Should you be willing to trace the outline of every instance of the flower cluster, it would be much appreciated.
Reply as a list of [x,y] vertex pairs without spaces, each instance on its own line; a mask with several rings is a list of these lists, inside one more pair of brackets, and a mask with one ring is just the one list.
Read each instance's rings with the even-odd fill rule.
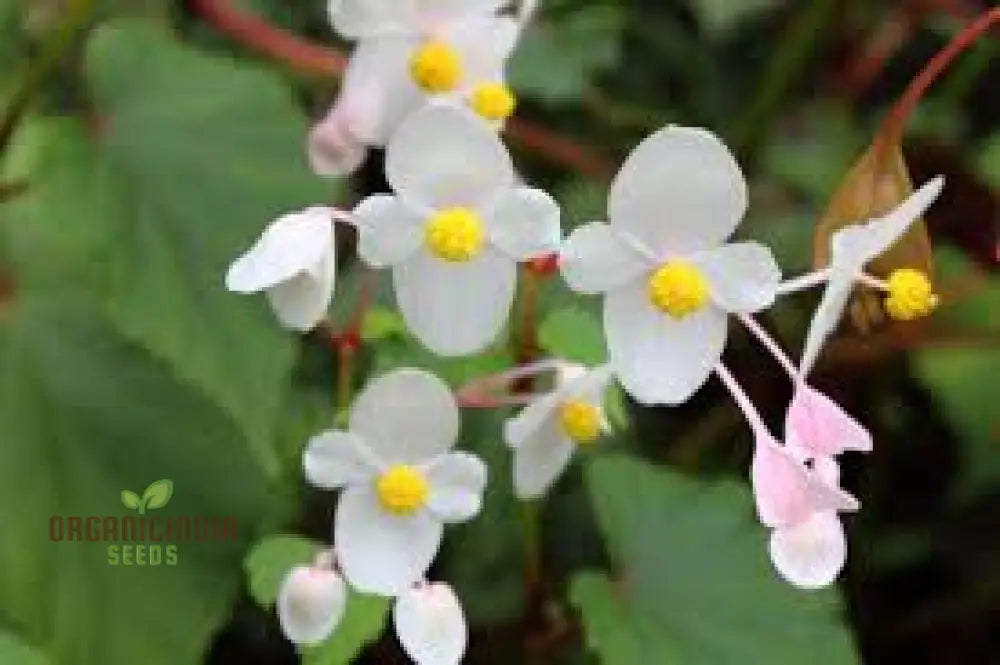
[[[642,405],[675,405],[687,401],[714,373],[730,391],[757,440],[750,473],[759,519],[771,532],[770,557],[781,576],[802,589],[828,585],[837,577],[848,553],[839,513],[858,510],[860,502],[840,487],[838,455],[873,449],[866,429],[807,383],[808,375],[856,286],[884,290],[886,312],[896,320],[927,316],[938,304],[928,276],[911,269],[898,270],[883,280],[864,273],[866,265],[885,252],[940,194],[943,180],[931,180],[889,214],[845,228],[833,235],[828,267],[786,282],[769,248],[755,242],[730,240],[748,208],[748,186],[729,148],[708,130],[669,125],[643,141],[626,160],[610,188],[607,222],[587,222],[562,239],[559,206],[546,192],[522,185],[496,129],[513,111],[514,99],[503,83],[503,64],[517,40],[521,23],[500,12],[505,3],[488,0],[333,0],[330,17],[341,34],[358,41],[340,98],[310,137],[310,153],[319,171],[340,173],[360,163],[366,146],[385,146],[385,174],[393,194],[367,197],[350,213],[320,206],[278,218],[228,272],[227,286],[239,293],[264,292],[283,326],[305,331],[323,321],[335,288],[334,221],[351,225],[358,233],[358,256],[371,268],[390,270],[398,309],[414,337],[438,356],[465,356],[493,345],[506,324],[516,291],[518,263],[556,252],[562,276],[574,292],[602,295],[609,364],[589,369],[555,359],[510,370],[465,386],[457,399],[442,381],[421,370],[400,369],[371,381],[353,404],[346,430],[323,431],[308,442],[302,462],[311,485],[340,492],[334,520],[334,547],[312,565],[291,570],[277,605],[283,628],[291,640],[308,644],[327,638],[341,618],[348,585],[359,591],[395,598],[394,622],[402,645],[418,664],[458,663],[468,634],[459,601],[448,585],[426,581],[447,524],[470,520],[478,513],[487,477],[486,465],[474,455],[450,451],[459,434],[459,404],[472,405],[490,386],[505,388],[516,379],[556,369],[554,388],[548,393],[507,401],[526,405],[505,423],[504,439],[514,453],[514,493],[525,501],[543,496],[578,451],[588,451],[610,429],[603,404],[612,379]],[[740,321],[784,367],[795,389],[786,417],[783,443],[774,437],[721,359],[731,318]],[[751,315],[771,307],[779,295],[825,283],[826,291],[809,329],[801,362],[792,362]]]

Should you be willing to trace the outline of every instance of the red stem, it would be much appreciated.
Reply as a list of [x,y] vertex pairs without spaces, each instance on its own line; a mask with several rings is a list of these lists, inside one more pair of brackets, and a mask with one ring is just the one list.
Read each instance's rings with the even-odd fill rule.
[[347,59],[335,50],[308,42],[257,17],[233,7],[229,0],[192,0],[193,8],[207,21],[242,44],[248,46],[262,54],[283,62],[303,73],[326,76],[339,76],[345,71]]
[[[344,73],[348,59],[336,49],[315,44],[234,7],[230,0],[192,0],[193,9],[209,23],[238,42],[261,54],[280,61],[302,73],[337,78]],[[613,166],[604,158],[573,139],[531,122],[516,119],[508,123],[508,130],[511,137],[525,148],[538,154],[555,164],[572,169],[589,176],[605,178],[613,172]]]
[[886,117],[875,139],[873,159],[876,173],[880,171],[879,166],[890,148],[901,144],[907,120],[928,90],[939,77],[958,56],[977,41],[984,33],[1000,20],[1000,5],[985,12],[960,32],[930,60],[911,82]]

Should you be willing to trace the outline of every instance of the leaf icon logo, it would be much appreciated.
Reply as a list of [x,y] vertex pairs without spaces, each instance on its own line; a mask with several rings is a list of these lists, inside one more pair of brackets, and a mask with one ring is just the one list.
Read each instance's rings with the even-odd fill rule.
[[141,498],[135,493],[129,490],[123,490],[120,495],[122,503],[128,509],[138,511],[140,515],[145,514],[146,510],[159,509],[167,505],[173,493],[173,482],[168,479],[162,479],[153,482],[146,488]]

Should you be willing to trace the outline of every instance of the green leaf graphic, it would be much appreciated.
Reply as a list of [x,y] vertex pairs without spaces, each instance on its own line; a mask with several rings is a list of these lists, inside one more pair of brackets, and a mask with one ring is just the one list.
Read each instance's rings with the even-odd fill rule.
[[122,490],[120,495],[122,503],[127,508],[133,510],[139,509],[140,505],[140,499],[138,495],[129,490]]
[[173,484],[171,480],[167,479],[161,479],[150,484],[145,490],[142,501],[144,509],[158,509],[166,506],[172,496],[173,488]]

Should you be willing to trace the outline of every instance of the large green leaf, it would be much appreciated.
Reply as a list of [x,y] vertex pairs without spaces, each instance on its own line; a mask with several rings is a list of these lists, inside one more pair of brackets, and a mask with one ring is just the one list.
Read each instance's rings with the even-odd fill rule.
[[[140,347],[122,338],[89,297],[34,298],[26,296],[8,307],[0,328],[0,466],[7,472],[0,488],[0,527],[9,546],[0,549],[0,620],[59,665],[174,665],[200,662],[207,641],[223,620],[238,588],[240,555],[263,519],[270,521],[281,504],[267,494],[265,478],[230,419],[203,396],[177,380],[167,366]],[[107,542],[50,542],[50,519],[55,516],[136,516],[119,502],[123,489],[140,488],[158,479],[171,479],[175,488],[171,502],[155,513],[158,519],[181,516],[236,519],[238,539],[178,543],[177,565],[127,566],[121,550],[118,565],[112,565]]]
[[[277,463],[269,442],[292,356],[291,337],[279,330],[260,298],[245,298],[225,292],[222,279],[231,260],[247,247],[270,219],[285,211],[328,199],[324,186],[308,172],[301,149],[306,127],[301,113],[295,108],[287,85],[268,72],[184,47],[165,31],[139,21],[109,24],[96,32],[88,45],[86,67],[99,121],[94,146],[118,188],[119,199],[111,211],[93,199],[100,169],[88,169],[84,159],[65,164],[77,175],[62,191],[62,201],[73,201],[80,211],[94,208],[113,217],[102,221],[82,211],[83,218],[112,230],[113,243],[107,261],[109,303],[115,320],[128,335],[168,362],[181,377],[194,383],[225,408],[246,433],[267,470],[275,471]],[[62,224],[81,223],[71,217]]]
[[840,608],[835,592],[802,593],[780,581],[767,560],[765,529],[751,520],[751,501],[746,489],[730,483],[708,484],[634,460],[613,456],[593,461],[587,469],[587,480],[600,525],[617,571],[614,579],[598,572],[578,575],[572,586],[572,602],[581,610],[588,643],[608,665],[656,664],[809,663],[816,665],[858,663],[849,634],[837,616]]
[[36,650],[25,644],[21,640],[15,636],[6,632],[0,631],[0,665],[50,665],[50,661],[42,654]]

